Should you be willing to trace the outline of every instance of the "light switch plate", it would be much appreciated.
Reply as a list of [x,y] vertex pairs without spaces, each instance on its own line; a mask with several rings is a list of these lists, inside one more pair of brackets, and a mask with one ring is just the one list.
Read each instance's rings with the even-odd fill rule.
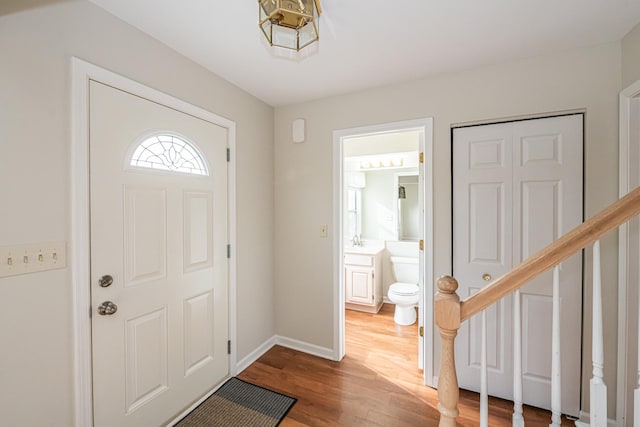
[[8,246],[0,247],[0,277],[4,277],[56,269],[66,268],[66,241],[58,242],[37,244]]
[[328,226],[327,224],[323,224],[321,225],[320,226],[320,237],[324,238],[328,237]]

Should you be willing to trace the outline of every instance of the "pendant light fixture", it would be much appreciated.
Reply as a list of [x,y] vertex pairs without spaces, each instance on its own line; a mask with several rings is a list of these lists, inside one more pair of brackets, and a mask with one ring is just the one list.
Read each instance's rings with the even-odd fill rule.
[[298,51],[311,44],[319,39],[319,17],[321,13],[320,0],[258,0],[259,8],[259,25],[267,40],[271,45]]

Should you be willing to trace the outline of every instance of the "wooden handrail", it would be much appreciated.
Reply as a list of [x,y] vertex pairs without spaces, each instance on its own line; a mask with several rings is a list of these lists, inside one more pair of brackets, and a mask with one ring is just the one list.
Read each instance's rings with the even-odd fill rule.
[[518,289],[547,270],[554,267],[580,250],[593,243],[606,233],[618,227],[640,213],[640,187],[639,187],[546,247],[539,251],[512,270],[461,303],[456,292],[458,284],[454,278],[447,276],[440,277],[437,282],[438,290],[435,299],[435,319],[440,330],[441,346],[440,373],[438,383],[439,409],[441,415],[439,427],[454,427],[459,412],[457,407],[459,396],[454,353],[454,341],[461,323]]
[[640,213],[640,186],[628,194],[569,232],[554,242],[533,255],[509,272],[460,303],[461,322],[468,319],[524,285],[539,275],[568,258],[578,251],[593,243],[606,233],[618,227]]

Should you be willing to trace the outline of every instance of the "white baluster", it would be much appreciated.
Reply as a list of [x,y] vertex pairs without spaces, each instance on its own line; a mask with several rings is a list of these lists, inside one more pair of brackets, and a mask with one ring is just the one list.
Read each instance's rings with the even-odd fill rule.
[[561,426],[561,376],[560,321],[559,270],[559,265],[553,268],[553,299],[552,308],[553,312],[552,319],[552,364],[551,375],[552,379],[551,392],[551,407],[552,417],[550,426]]
[[486,310],[483,310],[481,314],[481,382],[480,405],[480,427],[488,427],[488,387],[487,364],[487,331]]
[[607,397],[606,386],[603,380],[603,366],[604,362],[603,351],[602,297],[601,282],[600,242],[596,241],[593,246],[593,293],[592,297],[593,301],[592,308],[592,355],[593,375],[590,381],[590,426],[607,427]]
[[514,302],[513,306],[514,314],[514,370],[513,379],[514,411],[512,419],[512,425],[515,427],[523,427],[524,425],[523,411],[522,364],[521,325],[521,297],[520,290],[516,290],[514,296]]

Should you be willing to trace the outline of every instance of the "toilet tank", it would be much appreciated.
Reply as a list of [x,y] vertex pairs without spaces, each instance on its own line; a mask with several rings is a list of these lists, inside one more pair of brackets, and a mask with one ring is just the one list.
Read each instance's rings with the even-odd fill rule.
[[413,283],[417,284],[419,281],[419,269],[418,258],[408,257],[401,257],[391,256],[390,259],[393,269],[395,280],[398,282],[409,283]]

